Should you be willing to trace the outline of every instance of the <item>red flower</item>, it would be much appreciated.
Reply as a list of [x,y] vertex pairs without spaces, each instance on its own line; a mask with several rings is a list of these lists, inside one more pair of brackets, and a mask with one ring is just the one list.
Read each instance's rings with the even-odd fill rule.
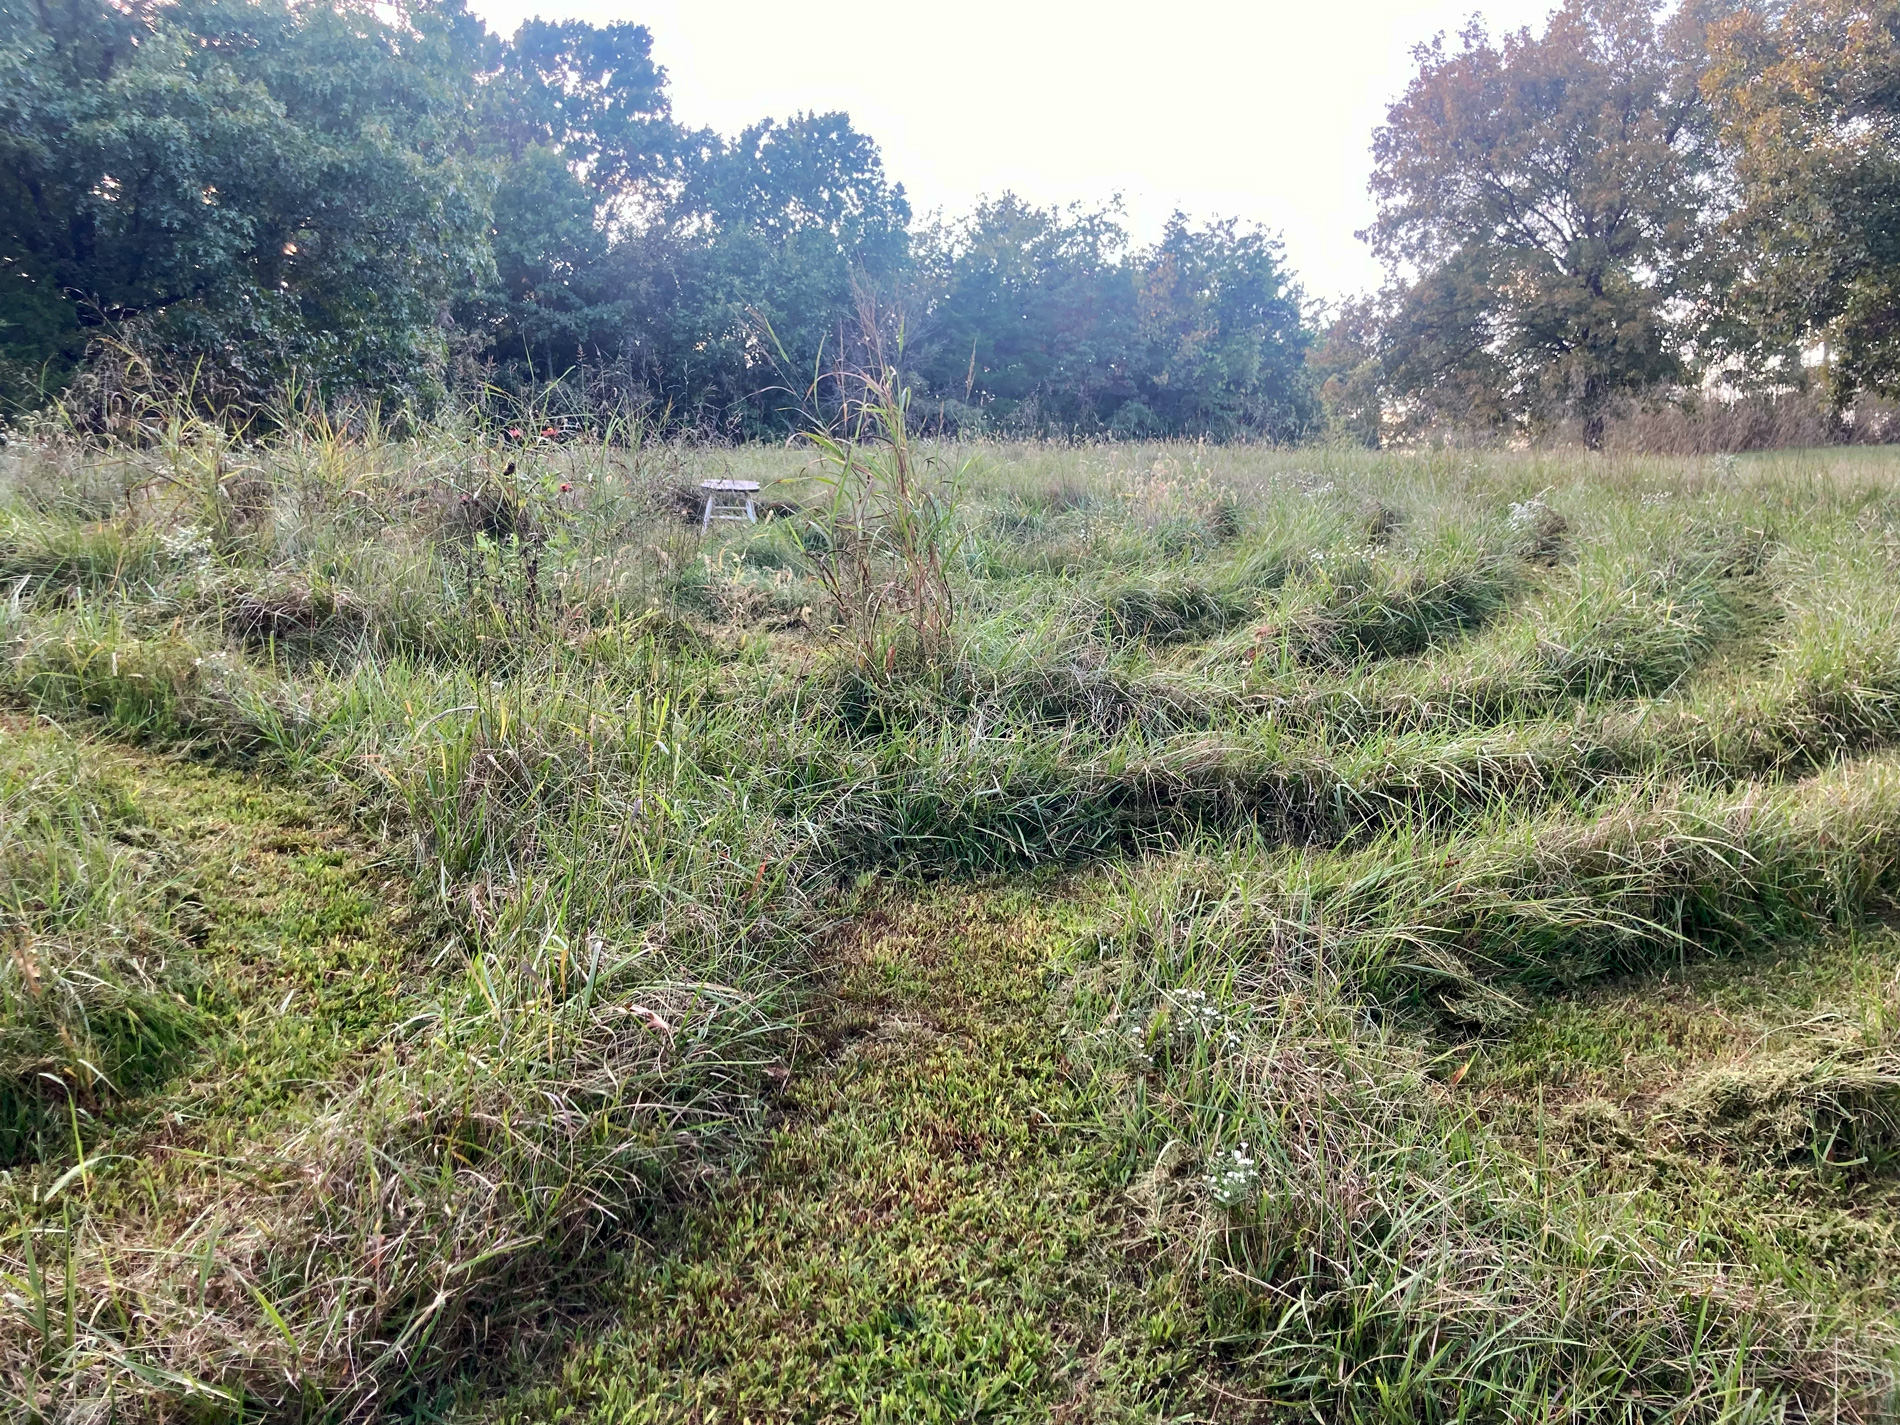
[[521,440],[523,432],[518,428],[510,427],[507,433],[510,439]]
[[551,438],[558,434],[556,428],[550,425],[542,429],[541,433],[542,437]]
[[566,493],[570,492],[572,488],[571,484],[563,482],[559,488],[561,493]]

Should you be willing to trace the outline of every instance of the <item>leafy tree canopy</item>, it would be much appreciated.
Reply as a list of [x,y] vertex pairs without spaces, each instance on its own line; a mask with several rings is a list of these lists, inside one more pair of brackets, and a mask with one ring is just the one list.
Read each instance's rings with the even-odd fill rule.
[[1007,194],[955,224],[938,224],[923,236],[919,273],[930,300],[922,314],[919,372],[940,410],[1009,428],[1123,435],[1182,434],[1295,438],[1312,428],[1319,412],[1303,362],[1309,338],[1301,293],[1287,272],[1277,240],[1229,221],[1196,230],[1177,214],[1154,247],[1134,247],[1112,212],[1035,208]]
[[1900,4],[1892,0],[1795,0],[1772,9],[1746,8],[1723,18],[1713,27],[1705,86],[1733,156],[1740,201],[1729,228],[1738,252],[1738,306],[1763,335],[1764,347],[1826,341],[1834,397],[1843,403],[1861,391],[1900,396]]
[[137,321],[146,353],[223,387],[258,390],[296,367],[314,381],[365,385],[400,395],[424,395],[440,371],[440,327],[451,292],[486,279],[489,176],[467,162],[461,143],[480,29],[457,7],[414,9],[398,24],[356,8],[194,0],[120,7],[95,0],[4,1],[0,17],[0,371],[14,398],[69,375],[92,336]]
[[1450,411],[1484,423],[1515,425],[1564,415],[1580,419],[1588,443],[1600,440],[1605,409],[1612,396],[1682,376],[1684,332],[1670,320],[1670,305],[1693,280],[1708,230],[1712,166],[1705,113],[1682,32],[1694,29],[1686,15],[1676,31],[1659,24],[1652,0],[1565,0],[1540,37],[1525,29],[1495,42],[1474,22],[1455,49],[1439,40],[1418,50],[1419,71],[1375,137],[1373,191],[1381,206],[1368,237],[1394,274],[1386,356],[1393,392],[1413,417],[1427,420]]

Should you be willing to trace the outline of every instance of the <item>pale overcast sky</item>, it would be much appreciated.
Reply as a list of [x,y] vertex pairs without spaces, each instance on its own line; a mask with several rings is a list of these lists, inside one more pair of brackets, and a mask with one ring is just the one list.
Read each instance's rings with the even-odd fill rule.
[[1372,215],[1366,191],[1371,133],[1411,73],[1410,47],[1441,30],[1454,35],[1476,8],[1495,32],[1542,23],[1556,0],[1315,0],[1294,4],[1175,0],[1133,5],[1117,0],[962,0],[955,4],[804,5],[777,0],[471,0],[492,28],[507,33],[529,15],[648,25],[680,120],[731,134],[761,117],[841,108],[881,145],[888,174],[905,184],[916,212],[960,212],[980,195],[1012,191],[1035,203],[1100,202],[1119,192],[1136,236],[1153,237],[1172,210],[1256,221],[1283,233],[1291,263],[1311,295],[1331,298],[1376,286],[1381,271],[1354,234]]

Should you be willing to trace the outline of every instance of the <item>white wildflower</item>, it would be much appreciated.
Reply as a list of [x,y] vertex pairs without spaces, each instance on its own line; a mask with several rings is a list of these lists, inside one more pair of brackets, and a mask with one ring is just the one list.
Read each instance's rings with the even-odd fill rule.
[[1210,1195],[1223,1207],[1233,1208],[1253,1200],[1259,1193],[1260,1177],[1257,1161],[1250,1153],[1250,1145],[1243,1141],[1216,1158],[1207,1179]]
[[1198,990],[1185,990],[1169,997],[1180,1023],[1187,1027],[1205,1041],[1227,1049],[1237,1048],[1240,1042],[1239,1035],[1232,1026],[1228,1015],[1203,992]]
[[182,524],[160,535],[159,545],[169,560],[175,563],[191,567],[202,567],[210,562],[214,546],[209,532],[195,525]]
[[1523,529],[1532,528],[1540,524],[1550,513],[1548,505],[1539,498],[1533,497],[1521,502],[1515,502],[1510,506],[1509,521],[1514,528]]

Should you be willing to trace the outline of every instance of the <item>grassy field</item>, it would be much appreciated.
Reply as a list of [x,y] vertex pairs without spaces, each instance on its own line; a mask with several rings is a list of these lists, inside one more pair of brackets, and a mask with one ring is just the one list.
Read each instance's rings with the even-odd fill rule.
[[[1865,448],[1700,461],[1535,453],[1004,446],[874,448],[850,519],[820,450],[635,448],[440,429],[406,440],[309,424],[257,445],[174,424],[137,450],[14,442],[0,456],[0,1395],[21,1420],[946,1421],[1877,1420],[1893,1414],[1900,1346],[1900,486],[1900,456]],[[700,534],[691,487],[711,476],[760,479],[770,518]]]

